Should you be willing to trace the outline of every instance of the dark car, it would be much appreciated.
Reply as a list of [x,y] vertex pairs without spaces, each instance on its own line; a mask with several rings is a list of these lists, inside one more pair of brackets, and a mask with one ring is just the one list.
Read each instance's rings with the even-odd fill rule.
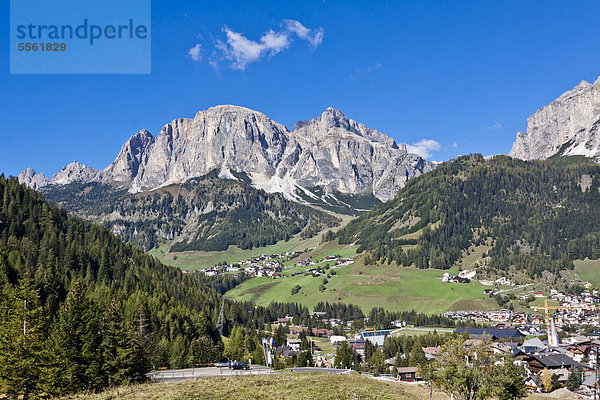
[[250,368],[250,366],[241,362],[237,361],[235,361],[230,363],[229,368],[233,370],[249,370]]

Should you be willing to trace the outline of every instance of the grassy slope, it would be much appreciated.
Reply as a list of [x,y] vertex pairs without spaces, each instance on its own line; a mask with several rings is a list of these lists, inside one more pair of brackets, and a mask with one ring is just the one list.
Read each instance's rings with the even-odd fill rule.
[[189,400],[204,399],[284,399],[288,400],[321,399],[395,399],[410,400],[418,398],[407,394],[399,384],[377,380],[355,374],[351,375],[345,375],[326,373],[276,373],[278,374],[206,379],[178,383],[138,385],[113,389],[97,395],[82,395],[69,398],[72,399],[101,400],[116,399],[146,400],[157,399]]
[[[176,383],[134,385],[111,389],[99,394],[67,397],[72,400],[156,400],[160,399],[171,400],[230,399],[284,399],[288,400],[329,399],[343,399],[354,400],[365,399],[430,400],[429,388],[424,386],[379,380],[356,374],[348,375],[325,373],[295,373],[283,372],[270,375],[218,378],[206,379]],[[449,395],[433,390],[431,400],[449,400]],[[527,400],[537,400],[547,398],[537,395],[530,394]]]
[[[463,253],[463,257],[450,271],[398,267],[394,265],[365,266],[359,256],[355,265],[337,267],[336,274],[329,278],[325,291],[318,291],[324,276],[317,277],[300,275],[279,279],[265,277],[255,278],[247,281],[227,293],[227,297],[234,300],[252,301],[260,305],[266,305],[273,301],[286,302],[298,302],[311,308],[320,301],[351,303],[361,306],[366,313],[373,307],[383,307],[391,311],[413,310],[426,313],[440,313],[448,310],[479,309],[487,310],[497,308],[496,302],[482,293],[486,287],[474,281],[469,284],[441,283],[441,278],[446,271],[456,275],[459,269],[468,269],[474,267],[476,263],[490,247],[485,245],[476,247],[473,246]],[[357,246],[340,244],[335,240],[320,245],[315,249],[302,255],[302,258],[310,258],[318,261],[330,254],[337,254],[343,257],[355,257]],[[284,275],[290,275],[294,272],[304,272],[305,266],[285,269]],[[291,296],[291,289],[298,284],[303,288],[296,294]],[[315,266],[324,266],[326,262],[321,262]]]
[[584,260],[580,260],[574,261],[575,267],[575,271],[577,272],[579,279],[589,282],[596,285],[600,285],[600,260],[591,260],[588,259]]
[[[428,313],[438,313],[450,309],[462,309],[471,308],[490,309],[494,308],[495,302],[484,295],[483,291],[486,287],[474,281],[468,284],[440,283],[444,270],[423,270],[412,268],[399,268],[395,266],[363,266],[359,264],[335,268],[336,274],[329,278],[325,291],[320,292],[319,287],[322,283],[323,277],[316,277],[300,275],[293,277],[274,279],[266,277],[256,278],[245,282],[227,294],[228,298],[236,300],[252,300],[264,306],[272,301],[296,302],[312,307],[320,301],[351,303],[361,306],[365,311],[381,306],[389,310],[413,310]],[[297,284],[303,288],[295,295],[291,296],[291,290]],[[449,272],[456,273],[457,267]],[[302,270],[305,268],[296,268],[292,270]],[[321,254],[329,254],[326,250]]]
[[280,254],[289,251],[301,251],[316,246],[321,241],[321,236],[319,235],[309,239],[303,240],[296,236],[288,241],[280,241],[273,245],[252,249],[241,249],[236,246],[229,246],[228,250],[223,252],[213,251],[191,251],[170,253],[166,251],[167,245],[162,245],[160,248],[151,250],[150,253],[161,260],[165,264],[190,270],[203,268],[215,265],[223,261],[233,263],[263,254]]

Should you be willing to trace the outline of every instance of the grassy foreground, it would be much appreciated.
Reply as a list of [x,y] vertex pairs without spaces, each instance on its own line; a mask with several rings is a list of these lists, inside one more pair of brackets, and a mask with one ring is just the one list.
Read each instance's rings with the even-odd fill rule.
[[357,374],[347,375],[314,372],[296,373],[285,372],[268,375],[251,375],[236,377],[212,378],[176,383],[152,384],[137,385],[117,388],[95,395],[80,395],[67,398],[81,400],[112,400],[123,399],[140,400],[163,399],[182,400],[227,399],[284,399],[289,400],[320,399],[377,399],[381,400],[388,399],[415,400],[419,398],[410,394],[398,383],[381,381]]
[[[421,385],[375,379],[359,374],[344,375],[328,373],[312,372],[296,373],[282,372],[271,375],[261,375],[219,378],[212,378],[174,383],[161,383],[126,386],[112,389],[99,394],[75,396],[64,398],[70,400],[156,400],[160,399],[173,400],[237,399],[310,400],[314,399],[325,400],[341,399],[356,400],[370,399],[385,400],[430,400],[429,388]],[[431,400],[448,400],[450,396],[434,390]],[[526,400],[541,400],[545,397],[531,394]]]

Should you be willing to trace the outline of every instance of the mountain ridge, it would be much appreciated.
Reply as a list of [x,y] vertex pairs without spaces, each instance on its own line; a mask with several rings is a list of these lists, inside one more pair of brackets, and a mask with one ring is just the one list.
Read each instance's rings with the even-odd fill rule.
[[49,185],[60,185],[75,182],[101,182],[127,188],[132,193],[150,190],[204,175],[214,169],[220,169],[222,176],[231,178],[233,172],[245,172],[250,178],[253,185],[270,193],[281,192],[289,199],[302,202],[296,191],[319,185],[328,192],[366,195],[371,194],[383,201],[388,199],[411,178],[433,169],[435,165],[417,155],[408,152],[405,144],[398,145],[395,140],[377,131],[346,117],[341,111],[329,107],[319,116],[309,121],[298,121],[292,131],[261,113],[244,107],[229,105],[221,105],[197,112],[193,118],[178,118],[165,125],[156,137],[145,129],[131,136],[122,146],[115,160],[102,171],[75,162],[71,163],[49,180],[29,168],[17,176],[20,182],[37,189]]

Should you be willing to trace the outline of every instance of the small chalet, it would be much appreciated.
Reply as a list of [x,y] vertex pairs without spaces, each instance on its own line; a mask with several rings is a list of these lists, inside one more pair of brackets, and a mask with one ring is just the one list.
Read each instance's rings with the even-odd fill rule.
[[547,356],[537,355],[531,355],[528,357],[523,357],[523,361],[527,362],[529,370],[536,374],[545,369],[552,370],[561,369],[565,368],[571,370],[578,367],[580,364],[568,356],[564,354],[552,354]]
[[417,367],[398,367],[397,370],[397,376],[400,381],[409,381],[409,382],[418,380],[417,379],[417,375],[418,369]]
[[437,358],[437,357],[441,351],[441,346],[438,346],[434,347],[422,347],[422,349],[425,354],[426,359],[429,360]]
[[356,340],[352,341],[348,341],[348,344],[350,348],[351,348],[358,354],[362,357],[364,357],[365,353],[365,345],[366,341],[364,340]]

